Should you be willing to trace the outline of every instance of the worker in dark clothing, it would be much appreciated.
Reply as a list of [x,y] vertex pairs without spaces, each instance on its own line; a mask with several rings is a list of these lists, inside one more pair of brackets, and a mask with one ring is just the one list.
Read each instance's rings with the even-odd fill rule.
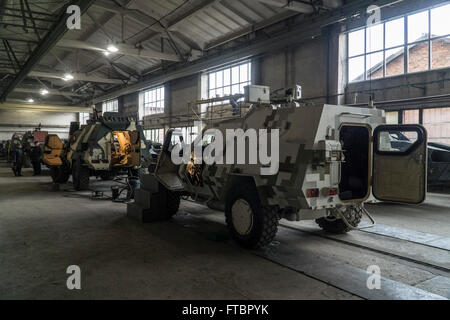
[[21,170],[22,170],[23,163],[24,159],[24,155],[21,142],[19,140],[15,140],[14,143],[14,149],[12,153],[12,168],[15,175],[16,176],[22,176]]
[[30,155],[30,159],[33,167],[34,172],[34,176],[40,175],[41,173],[41,163],[42,151],[40,145],[39,147],[39,142],[36,141],[34,145],[31,149]]

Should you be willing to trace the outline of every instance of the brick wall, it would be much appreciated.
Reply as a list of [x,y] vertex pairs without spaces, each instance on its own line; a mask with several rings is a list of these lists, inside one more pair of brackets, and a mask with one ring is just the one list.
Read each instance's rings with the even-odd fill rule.
[[[428,42],[423,42],[409,49],[409,53],[408,72],[416,72],[428,70]],[[450,41],[446,39],[432,41],[432,69],[450,67]],[[387,63],[386,74],[388,76],[399,75],[404,73],[404,55],[402,54],[391,61]],[[371,78],[375,79],[383,77],[383,71],[380,67],[377,71],[373,72]]]

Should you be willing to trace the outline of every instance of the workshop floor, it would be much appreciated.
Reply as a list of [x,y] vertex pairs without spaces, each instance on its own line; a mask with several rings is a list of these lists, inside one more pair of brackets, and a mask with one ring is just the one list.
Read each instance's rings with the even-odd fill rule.
[[[334,237],[326,236],[311,222],[293,223],[284,221],[275,242],[265,251],[248,251],[237,246],[229,239],[221,214],[189,202],[183,202],[179,213],[169,222],[142,224],[127,218],[125,204],[104,200],[92,200],[90,192],[74,192],[70,183],[63,185],[59,191],[53,191],[50,176],[33,177],[31,169],[25,169],[23,177],[14,177],[11,170],[4,164],[0,164],[0,299],[341,299],[424,298],[429,299],[450,298],[450,195],[430,194],[425,204],[415,207],[387,204],[367,205],[379,225],[373,231],[355,231],[343,236]],[[366,290],[367,269],[368,265],[377,265],[381,268],[382,290]],[[66,268],[74,264],[81,268],[81,290],[68,290]],[[108,189],[104,182],[92,182],[92,188]]]

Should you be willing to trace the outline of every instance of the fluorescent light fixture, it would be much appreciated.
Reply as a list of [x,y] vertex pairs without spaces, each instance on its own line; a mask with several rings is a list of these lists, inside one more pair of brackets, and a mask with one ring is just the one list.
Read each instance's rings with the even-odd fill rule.
[[46,95],[50,92],[48,90],[44,88],[45,89],[41,89],[40,92],[41,95]]
[[112,53],[118,52],[119,50],[114,44],[110,44],[107,46],[107,50]]
[[63,80],[65,81],[69,81],[74,79],[74,76],[72,74],[68,73],[67,73],[63,76]]
[[28,103],[33,103],[34,101],[34,99],[30,98],[28,99],[27,100]]

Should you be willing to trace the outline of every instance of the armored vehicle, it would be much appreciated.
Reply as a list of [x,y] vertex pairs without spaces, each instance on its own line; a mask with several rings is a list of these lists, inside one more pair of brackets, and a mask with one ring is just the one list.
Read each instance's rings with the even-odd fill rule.
[[[244,102],[252,105],[244,117],[217,122],[206,126],[190,147],[191,153],[188,163],[177,164],[172,161],[174,146],[170,143],[174,130],[168,130],[154,174],[159,183],[172,193],[189,196],[196,201],[206,203],[218,203],[224,210],[228,228],[235,240],[243,246],[254,248],[269,244],[275,238],[279,219],[284,218],[293,221],[314,219],[323,230],[335,233],[344,233],[357,228],[364,213],[375,224],[373,219],[364,207],[365,202],[374,198],[383,201],[416,204],[423,202],[426,196],[427,162],[427,132],[421,125],[386,125],[384,111],[371,107],[356,107],[337,105],[305,103],[289,90],[282,91],[290,94],[281,100],[277,89],[277,96],[254,98],[255,92],[244,96],[253,98]],[[261,149],[268,140],[250,141],[250,134],[227,136],[226,130],[239,128],[244,130],[255,129],[267,134],[278,129],[279,160],[278,171],[267,174],[262,174],[267,165],[259,161],[253,165],[248,161],[252,148]],[[220,144],[225,158],[232,151],[234,159],[239,158],[236,142],[244,143],[245,163],[227,163],[196,161],[195,147],[200,146],[203,150],[216,140],[212,132],[220,132],[225,139]],[[390,133],[395,131],[407,136],[412,143],[400,147],[393,145]],[[166,215],[174,214],[172,209]],[[253,90],[250,85],[246,90]],[[190,149],[183,149],[180,154]]]
[[136,120],[126,117],[121,117],[118,113],[106,112],[103,115],[88,121],[87,125],[79,127],[79,123],[75,122],[71,123],[69,139],[65,144],[57,135],[49,134],[46,138],[44,149],[43,162],[50,168],[53,181],[57,183],[64,183],[68,181],[70,174],[72,174],[74,189],[79,190],[85,190],[89,188],[89,176],[98,176],[106,180],[119,173],[127,173],[134,176],[138,176],[138,170],[141,166],[141,158],[148,158],[146,144],[141,126],[136,124]]

